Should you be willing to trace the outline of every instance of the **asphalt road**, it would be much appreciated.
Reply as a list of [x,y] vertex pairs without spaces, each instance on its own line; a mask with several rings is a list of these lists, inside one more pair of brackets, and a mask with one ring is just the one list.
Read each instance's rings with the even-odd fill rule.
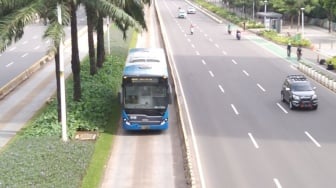
[[[177,19],[177,13],[178,7],[189,7],[185,1],[177,0],[172,1],[158,0],[159,9],[165,26],[171,52],[185,98],[185,102],[191,120],[189,125],[190,135],[195,138],[192,143],[197,158],[194,166],[197,166],[198,172],[196,177],[198,186],[215,188],[220,187],[238,188],[273,187],[298,188],[335,187],[336,181],[336,171],[333,165],[336,161],[336,154],[334,117],[333,113],[336,106],[336,98],[335,94],[312,80],[313,85],[317,87],[320,107],[317,111],[301,110],[292,111],[280,99],[280,93],[281,85],[287,75],[301,73],[294,67],[294,61],[277,55],[282,48],[278,47],[247,32],[243,32],[241,41],[237,41],[233,35],[226,34],[226,24],[219,24],[199,11],[194,15],[188,15],[186,19]],[[191,22],[195,27],[194,35],[190,35],[189,28]]]

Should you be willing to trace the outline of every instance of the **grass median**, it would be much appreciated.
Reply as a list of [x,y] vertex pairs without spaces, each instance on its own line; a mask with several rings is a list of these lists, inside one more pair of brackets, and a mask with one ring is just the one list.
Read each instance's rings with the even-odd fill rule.
[[125,58],[130,47],[135,46],[136,36],[132,31],[128,32],[128,37],[126,41],[122,40],[122,34],[116,27],[111,26],[110,36],[111,50],[111,55],[107,57],[104,63],[104,67],[100,69],[97,75],[90,76],[89,71],[89,64],[88,60],[82,61],[81,70],[82,96],[81,102],[73,102],[71,97],[72,95],[72,78],[67,79],[66,83],[67,107],[67,123],[70,136],[74,136],[74,127],[95,127],[99,135],[98,140],[82,141],[71,139],[67,142],[61,141],[61,127],[57,120],[57,112],[56,108],[57,104],[55,100],[49,101],[34,117],[20,133],[12,139],[0,153],[0,187],[32,187],[36,188],[57,187],[67,188],[90,187],[99,187],[101,179],[104,173],[104,167],[110,155],[110,149],[117,129],[120,116],[120,108],[117,97],[117,91],[119,90]]

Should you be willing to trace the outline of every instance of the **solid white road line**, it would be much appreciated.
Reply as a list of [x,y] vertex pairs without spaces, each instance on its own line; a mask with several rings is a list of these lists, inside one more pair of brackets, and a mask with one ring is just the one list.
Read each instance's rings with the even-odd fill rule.
[[222,93],[224,93],[225,92],[222,86],[220,85],[218,85],[218,86]]
[[212,71],[209,71],[209,75],[210,73],[211,77],[214,77],[214,73],[213,75]]
[[277,188],[282,188],[282,187],[278,179],[277,178],[273,178],[273,180]]
[[284,109],[286,108],[282,107],[279,103],[276,103],[279,108],[285,113],[287,114],[288,112]]
[[257,86],[264,92],[266,91],[258,82]]
[[205,60],[203,60],[202,58],[202,62],[205,66],[206,64]]
[[239,113],[235,106],[232,104],[231,105],[231,106],[234,111],[236,115],[239,115]]
[[243,73],[247,76],[249,76],[249,73],[247,71],[243,70]]
[[235,64],[239,64],[234,60],[232,58],[232,62]]
[[248,135],[250,138],[252,142],[256,149],[260,148],[259,147],[258,143],[257,143],[252,134],[253,133],[248,133]]
[[314,143],[317,147],[321,147],[321,145],[313,138],[315,137],[312,137],[306,130],[305,133]]

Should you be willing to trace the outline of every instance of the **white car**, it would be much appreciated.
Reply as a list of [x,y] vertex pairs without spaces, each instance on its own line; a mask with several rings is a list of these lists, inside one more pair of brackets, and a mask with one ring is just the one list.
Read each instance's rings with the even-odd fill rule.
[[185,10],[183,9],[179,9],[178,16],[178,18],[186,18],[187,14]]
[[195,14],[196,13],[196,9],[193,7],[188,7],[187,12],[187,14]]

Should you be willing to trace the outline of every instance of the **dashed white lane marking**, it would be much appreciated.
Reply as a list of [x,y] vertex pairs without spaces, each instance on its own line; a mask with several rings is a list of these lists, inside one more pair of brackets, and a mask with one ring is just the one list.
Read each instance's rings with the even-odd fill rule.
[[273,180],[277,188],[282,188],[282,187],[278,179],[277,178],[273,178]]
[[26,53],[21,56],[22,58],[28,55],[28,53]]
[[209,35],[205,34],[204,33],[204,37],[207,37]]
[[222,51],[223,55],[227,55],[227,52],[226,51]]
[[209,71],[209,74],[212,76],[210,77],[214,77],[214,75],[212,71]]
[[276,103],[279,108],[285,113],[287,114],[288,112],[284,109],[286,108],[282,107],[279,103]]
[[196,55],[199,56],[201,54],[197,51],[196,50]]
[[247,71],[243,70],[243,73],[247,76],[249,76],[249,73]]
[[257,143],[252,134],[253,133],[248,133],[248,135],[250,138],[255,148],[258,149],[259,147],[258,143]]
[[231,105],[231,106],[236,115],[239,115],[239,113],[235,106],[232,104]]
[[314,143],[317,147],[321,147],[321,145],[317,142],[318,141],[313,138],[315,137],[312,137],[306,130],[305,133]]
[[28,42],[29,41],[25,41],[21,44],[27,44]]
[[7,68],[14,64],[14,62],[11,62],[6,65]]
[[39,44],[38,46],[37,46],[33,49],[36,50],[40,48]]
[[202,58],[202,62],[205,66],[206,64],[205,60],[203,60]]
[[215,47],[220,48],[218,44],[215,44]]
[[234,60],[231,61],[235,64],[239,64]]
[[218,85],[218,86],[222,93],[226,93],[225,92],[222,86],[220,85]]
[[195,45],[193,44],[190,45],[192,46],[190,47],[195,48]]
[[11,51],[12,51],[16,49],[16,47],[13,47],[8,50]]
[[211,38],[208,39],[210,40],[208,41],[213,42],[213,39]]
[[258,82],[257,86],[264,92],[266,91]]

